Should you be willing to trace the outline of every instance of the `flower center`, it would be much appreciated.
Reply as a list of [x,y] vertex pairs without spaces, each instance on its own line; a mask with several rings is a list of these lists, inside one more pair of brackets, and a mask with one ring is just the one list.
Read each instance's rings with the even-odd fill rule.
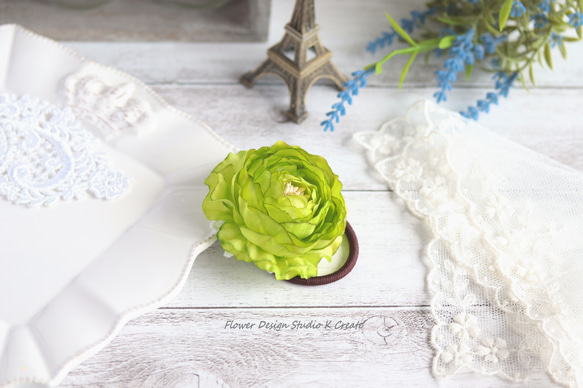
[[302,187],[298,187],[294,186],[289,182],[286,182],[284,194],[284,196],[297,195],[302,195],[303,193],[306,189]]

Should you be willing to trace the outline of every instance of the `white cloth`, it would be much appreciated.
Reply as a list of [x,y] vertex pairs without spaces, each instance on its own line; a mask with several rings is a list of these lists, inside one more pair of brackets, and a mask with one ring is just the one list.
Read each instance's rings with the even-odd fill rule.
[[427,282],[432,295],[431,308],[436,322],[430,337],[435,351],[432,370],[436,376],[450,375],[466,368],[484,374],[494,374],[516,381],[524,381],[535,374],[546,371],[556,382],[566,386],[583,386],[583,215],[583,174],[503,138],[452,112],[444,110],[429,102],[420,102],[413,106],[405,117],[388,122],[379,131],[357,133],[354,138],[367,149],[370,160],[394,192],[405,201],[410,211],[424,220],[433,235],[427,249],[430,266]]
[[170,106],[150,88],[125,73],[87,60],[67,47],[14,25],[2,25],[0,32],[0,387],[57,385],[71,369],[108,344],[127,321],[165,303],[179,291],[185,283],[196,257],[214,242],[214,235],[200,205],[209,189],[202,183],[215,165],[234,149],[202,122]]

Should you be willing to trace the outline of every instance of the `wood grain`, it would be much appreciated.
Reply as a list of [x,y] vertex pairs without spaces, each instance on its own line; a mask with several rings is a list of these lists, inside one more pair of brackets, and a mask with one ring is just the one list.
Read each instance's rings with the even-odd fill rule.
[[[168,42],[141,44],[132,44],[120,42],[68,42],[67,44],[92,60],[118,68],[149,83],[212,84],[238,83],[239,76],[259,65],[265,58],[267,49],[280,40],[284,33],[283,27],[290,19],[294,2],[290,0],[273,0],[272,5],[268,43],[233,43],[207,44]],[[321,0],[316,2],[316,16],[323,45],[334,52],[333,61],[340,71],[348,75],[352,72],[380,59],[389,52],[387,48],[373,56],[366,51],[367,43],[390,28],[384,12],[388,12],[397,20],[409,16],[410,10],[424,10],[425,0],[362,1],[344,0]],[[568,61],[563,60],[558,51],[553,52],[554,70],[535,66],[535,78],[539,88],[556,87],[583,88],[583,67],[579,65],[583,59],[583,43],[567,44]],[[426,67],[422,64],[424,59],[420,57],[410,71],[405,81],[405,87],[427,87],[435,90],[435,71],[442,67],[443,60],[433,58]],[[370,78],[370,85],[374,87],[396,87],[403,67],[409,58],[398,56],[385,63],[383,74]],[[481,87],[494,88],[489,74],[475,72],[467,83],[461,77],[455,87]],[[279,78],[263,79],[262,84],[280,84]],[[152,63],[139,60],[148,57]],[[401,47],[400,42],[394,47]]]
[[[287,121],[284,113],[290,103],[286,88],[277,77],[266,77],[251,90],[238,84],[240,75],[261,63],[269,46],[279,41],[293,8],[294,0],[273,0],[268,43],[222,44],[200,44],[171,42],[139,43],[70,42],[66,43],[92,60],[123,70],[148,83],[171,104],[204,121],[228,141],[243,149],[264,146],[282,140],[326,157],[344,185],[349,219],[359,238],[361,251],[357,265],[349,276],[337,283],[310,289],[278,281],[252,265],[223,257],[217,243],[198,257],[183,292],[163,307],[128,323],[109,346],[71,372],[60,387],[298,387],[366,387],[389,386],[424,387],[548,387],[553,385],[544,375],[522,385],[464,372],[447,379],[434,379],[430,371],[433,352],[428,340],[432,323],[425,283],[424,248],[429,238],[420,221],[408,213],[370,169],[360,149],[350,140],[355,132],[377,130],[385,121],[404,114],[409,105],[420,99],[431,99],[436,89],[434,72],[443,65],[438,61],[413,66],[400,93],[395,86],[406,57],[389,60],[382,75],[370,78],[370,85],[360,93],[334,133],[323,133],[319,125],[336,99],[336,90],[321,82],[311,88],[306,102],[310,117],[300,126]],[[538,88],[527,91],[517,88],[488,115],[482,116],[480,123],[495,132],[583,172],[583,140],[580,125],[583,102],[583,44],[569,46],[569,61],[556,60],[554,73],[542,68],[536,71]],[[423,9],[425,0],[317,0],[316,11],[323,44],[334,52],[333,63],[346,74],[377,59],[365,52],[366,43],[388,27],[384,11],[399,19],[408,15],[410,10]],[[460,81],[444,107],[460,111],[486,94],[493,87],[489,75],[475,73],[468,82]],[[291,324],[296,320],[366,322],[360,330],[258,330],[261,320]],[[227,321],[255,324],[255,329],[224,329]]]
[[[243,149],[258,147],[280,140],[300,145],[309,151],[326,157],[335,172],[340,176],[346,190],[386,190],[386,186],[373,175],[359,148],[351,142],[352,133],[363,131],[375,131],[386,121],[405,114],[409,106],[420,99],[430,99],[434,89],[405,89],[400,92],[394,89],[372,88],[363,90],[348,109],[349,113],[343,117],[335,132],[323,132],[318,123],[326,118],[325,114],[336,100],[334,89],[323,86],[313,87],[307,99],[310,115],[304,123],[299,125],[287,121],[284,114],[288,103],[287,92],[283,84],[258,86],[250,90],[238,85],[170,86],[156,86],[155,90],[173,105],[207,123],[225,139]],[[512,90],[512,96],[491,109],[490,113],[482,116],[480,124],[497,133],[527,147],[577,169],[583,170],[583,156],[579,150],[583,147],[583,138],[579,121],[575,119],[583,103],[583,95],[579,89],[540,89],[528,91],[517,88]],[[448,103],[441,106],[454,110],[464,110],[469,103],[485,96],[488,89],[462,89],[453,91]]]
[[[64,388],[83,387],[90,388],[185,387],[349,387],[400,386],[413,387],[440,386],[505,387],[511,385],[492,378],[476,378],[470,374],[460,374],[452,380],[433,381],[430,370],[432,351],[426,344],[433,321],[426,308],[367,308],[320,308],[312,309],[300,308],[295,309],[213,309],[159,310],[143,316],[129,323],[107,348],[72,371],[60,387]],[[543,375],[528,382],[528,387],[548,387],[549,381]],[[259,328],[262,322],[290,326],[279,330]],[[254,326],[247,329],[233,329],[226,326],[229,321]],[[357,328],[341,329],[340,324],[357,324]],[[297,322],[307,325],[312,323],[313,327],[297,328]]]
[[[359,239],[360,251],[358,262],[349,276],[335,283],[316,287],[301,286],[275,280],[272,275],[258,269],[251,263],[247,263],[223,257],[221,246],[217,243],[197,257],[189,279],[182,291],[167,307],[247,307],[352,306],[426,306],[430,303],[425,288],[426,269],[423,260],[428,238],[420,220],[411,215],[387,192],[370,192],[365,195],[361,192],[345,192],[348,211],[348,218]],[[371,203],[375,204],[374,212],[369,209]]]

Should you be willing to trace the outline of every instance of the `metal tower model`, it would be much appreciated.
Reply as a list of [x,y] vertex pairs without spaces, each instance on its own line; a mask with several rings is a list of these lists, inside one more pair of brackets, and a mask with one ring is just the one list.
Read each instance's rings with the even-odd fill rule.
[[[290,95],[290,107],[286,113],[294,122],[298,123],[304,120],[308,114],[305,107],[305,98],[310,87],[320,78],[330,78],[341,91],[344,83],[348,80],[335,68],[331,61],[332,53],[323,46],[318,35],[319,27],[315,21],[314,0],[296,0],[291,20],[285,27],[285,34],[280,42],[268,50],[268,58],[256,69],[243,75],[239,81],[250,88],[258,79],[267,74],[274,74],[280,77],[287,84]],[[308,55],[311,50],[313,58],[308,59]],[[291,60],[285,53],[291,53]]]

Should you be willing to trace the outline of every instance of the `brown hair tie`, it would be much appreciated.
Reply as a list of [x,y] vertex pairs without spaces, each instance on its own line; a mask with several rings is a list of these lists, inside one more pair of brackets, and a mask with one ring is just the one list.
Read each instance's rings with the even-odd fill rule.
[[286,281],[294,284],[310,286],[317,286],[331,283],[341,279],[351,272],[356,263],[359,252],[359,247],[356,235],[351,225],[347,221],[345,232],[349,245],[349,253],[346,261],[341,268],[340,268],[335,272],[331,274],[322,276],[316,276],[306,279],[297,276]]

